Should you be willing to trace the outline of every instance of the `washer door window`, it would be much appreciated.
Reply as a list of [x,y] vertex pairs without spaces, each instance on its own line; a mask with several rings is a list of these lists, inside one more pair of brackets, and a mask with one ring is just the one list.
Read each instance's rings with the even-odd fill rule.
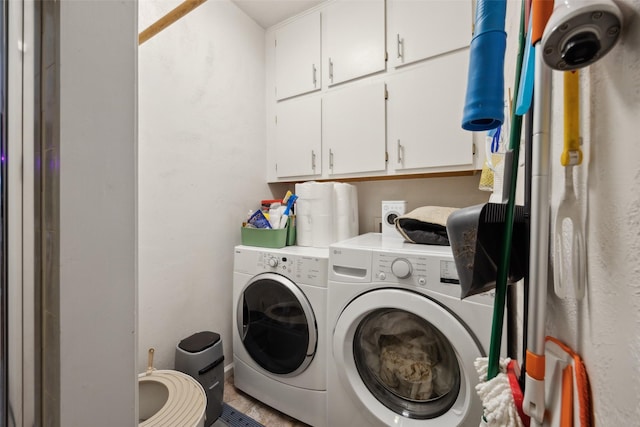
[[482,407],[473,390],[478,379],[473,360],[484,355],[474,337],[458,318],[433,300],[424,295],[405,290],[381,288],[365,293],[352,300],[341,313],[335,325],[332,345],[336,374],[352,402],[361,404],[357,410],[372,414],[382,425],[395,425],[400,423],[407,427],[418,427],[466,425],[482,415]]
[[357,328],[354,338],[354,360],[360,376],[371,393],[388,408],[411,418],[421,419],[438,417],[447,411],[456,400],[460,386],[460,371],[455,353],[449,341],[439,330],[426,320],[414,314],[398,309],[379,309],[367,315]]
[[274,273],[265,273],[254,277],[246,286],[238,302],[237,319],[239,333],[246,350],[255,362],[268,372],[286,376],[294,376],[304,371],[313,358],[317,343],[316,321],[310,304],[300,289],[291,281],[285,277]]

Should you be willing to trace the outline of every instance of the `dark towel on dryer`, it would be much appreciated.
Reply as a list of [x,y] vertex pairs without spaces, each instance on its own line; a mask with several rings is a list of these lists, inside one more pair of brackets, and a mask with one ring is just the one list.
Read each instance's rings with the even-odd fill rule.
[[410,212],[395,219],[395,227],[404,238],[411,243],[446,246],[450,245],[446,228],[446,221],[450,214],[459,209],[457,208],[434,206],[425,206],[414,209]]

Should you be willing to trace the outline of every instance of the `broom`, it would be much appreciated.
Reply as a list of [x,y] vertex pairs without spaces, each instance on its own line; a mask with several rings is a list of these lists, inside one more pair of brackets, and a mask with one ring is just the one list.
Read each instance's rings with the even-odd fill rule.
[[[513,237],[513,226],[519,157],[520,139],[522,124],[522,118],[512,108],[511,115],[511,130],[506,164],[511,166],[509,171],[505,166],[505,172],[510,172],[507,203],[505,217],[501,256],[497,274],[489,357],[476,359],[475,365],[479,375],[480,383],[476,386],[476,390],[483,404],[484,410],[483,421],[486,425],[507,426],[523,426],[514,399],[507,373],[508,359],[500,361],[500,352],[508,277]],[[521,4],[519,35],[519,45],[516,62],[516,68],[514,90],[516,97],[519,92],[520,78],[525,41],[525,0]]]

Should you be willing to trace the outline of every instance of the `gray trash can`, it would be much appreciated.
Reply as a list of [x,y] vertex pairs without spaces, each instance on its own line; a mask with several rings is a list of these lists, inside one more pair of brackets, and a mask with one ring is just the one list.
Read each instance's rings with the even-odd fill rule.
[[208,331],[202,331],[194,334],[180,341],[176,348],[175,361],[175,369],[193,377],[201,384],[205,391],[207,399],[205,426],[210,426],[217,420],[222,412],[222,408],[224,385],[224,361],[222,341],[219,334]]

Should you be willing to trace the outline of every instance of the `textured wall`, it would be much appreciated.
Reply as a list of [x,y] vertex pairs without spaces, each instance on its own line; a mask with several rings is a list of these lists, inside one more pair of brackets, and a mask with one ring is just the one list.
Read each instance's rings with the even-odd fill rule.
[[[638,425],[640,417],[640,357],[640,261],[640,153],[637,122],[640,117],[640,0],[618,2],[625,15],[625,27],[620,43],[599,62],[584,70],[581,77],[582,101],[582,131],[588,163],[577,171],[578,196],[587,215],[587,232],[588,284],[586,297],[580,303],[571,298],[560,301],[549,287],[547,332],[563,340],[582,355],[586,363],[595,401],[596,424],[602,426]],[[553,180],[553,214],[563,189],[564,179],[559,162],[562,140],[562,84],[560,73],[554,73],[553,149],[552,154]]]
[[[139,47],[139,344],[138,371],[146,369],[148,347],[156,347],[156,368],[173,368],[175,347],[179,340],[199,331],[212,330],[222,335],[225,352],[225,365],[231,363],[231,327],[233,246],[239,243],[241,221],[249,209],[258,207],[261,199],[273,197],[265,181],[264,30],[228,0],[207,2]],[[139,3],[141,30],[175,6],[174,2],[151,1]]]

